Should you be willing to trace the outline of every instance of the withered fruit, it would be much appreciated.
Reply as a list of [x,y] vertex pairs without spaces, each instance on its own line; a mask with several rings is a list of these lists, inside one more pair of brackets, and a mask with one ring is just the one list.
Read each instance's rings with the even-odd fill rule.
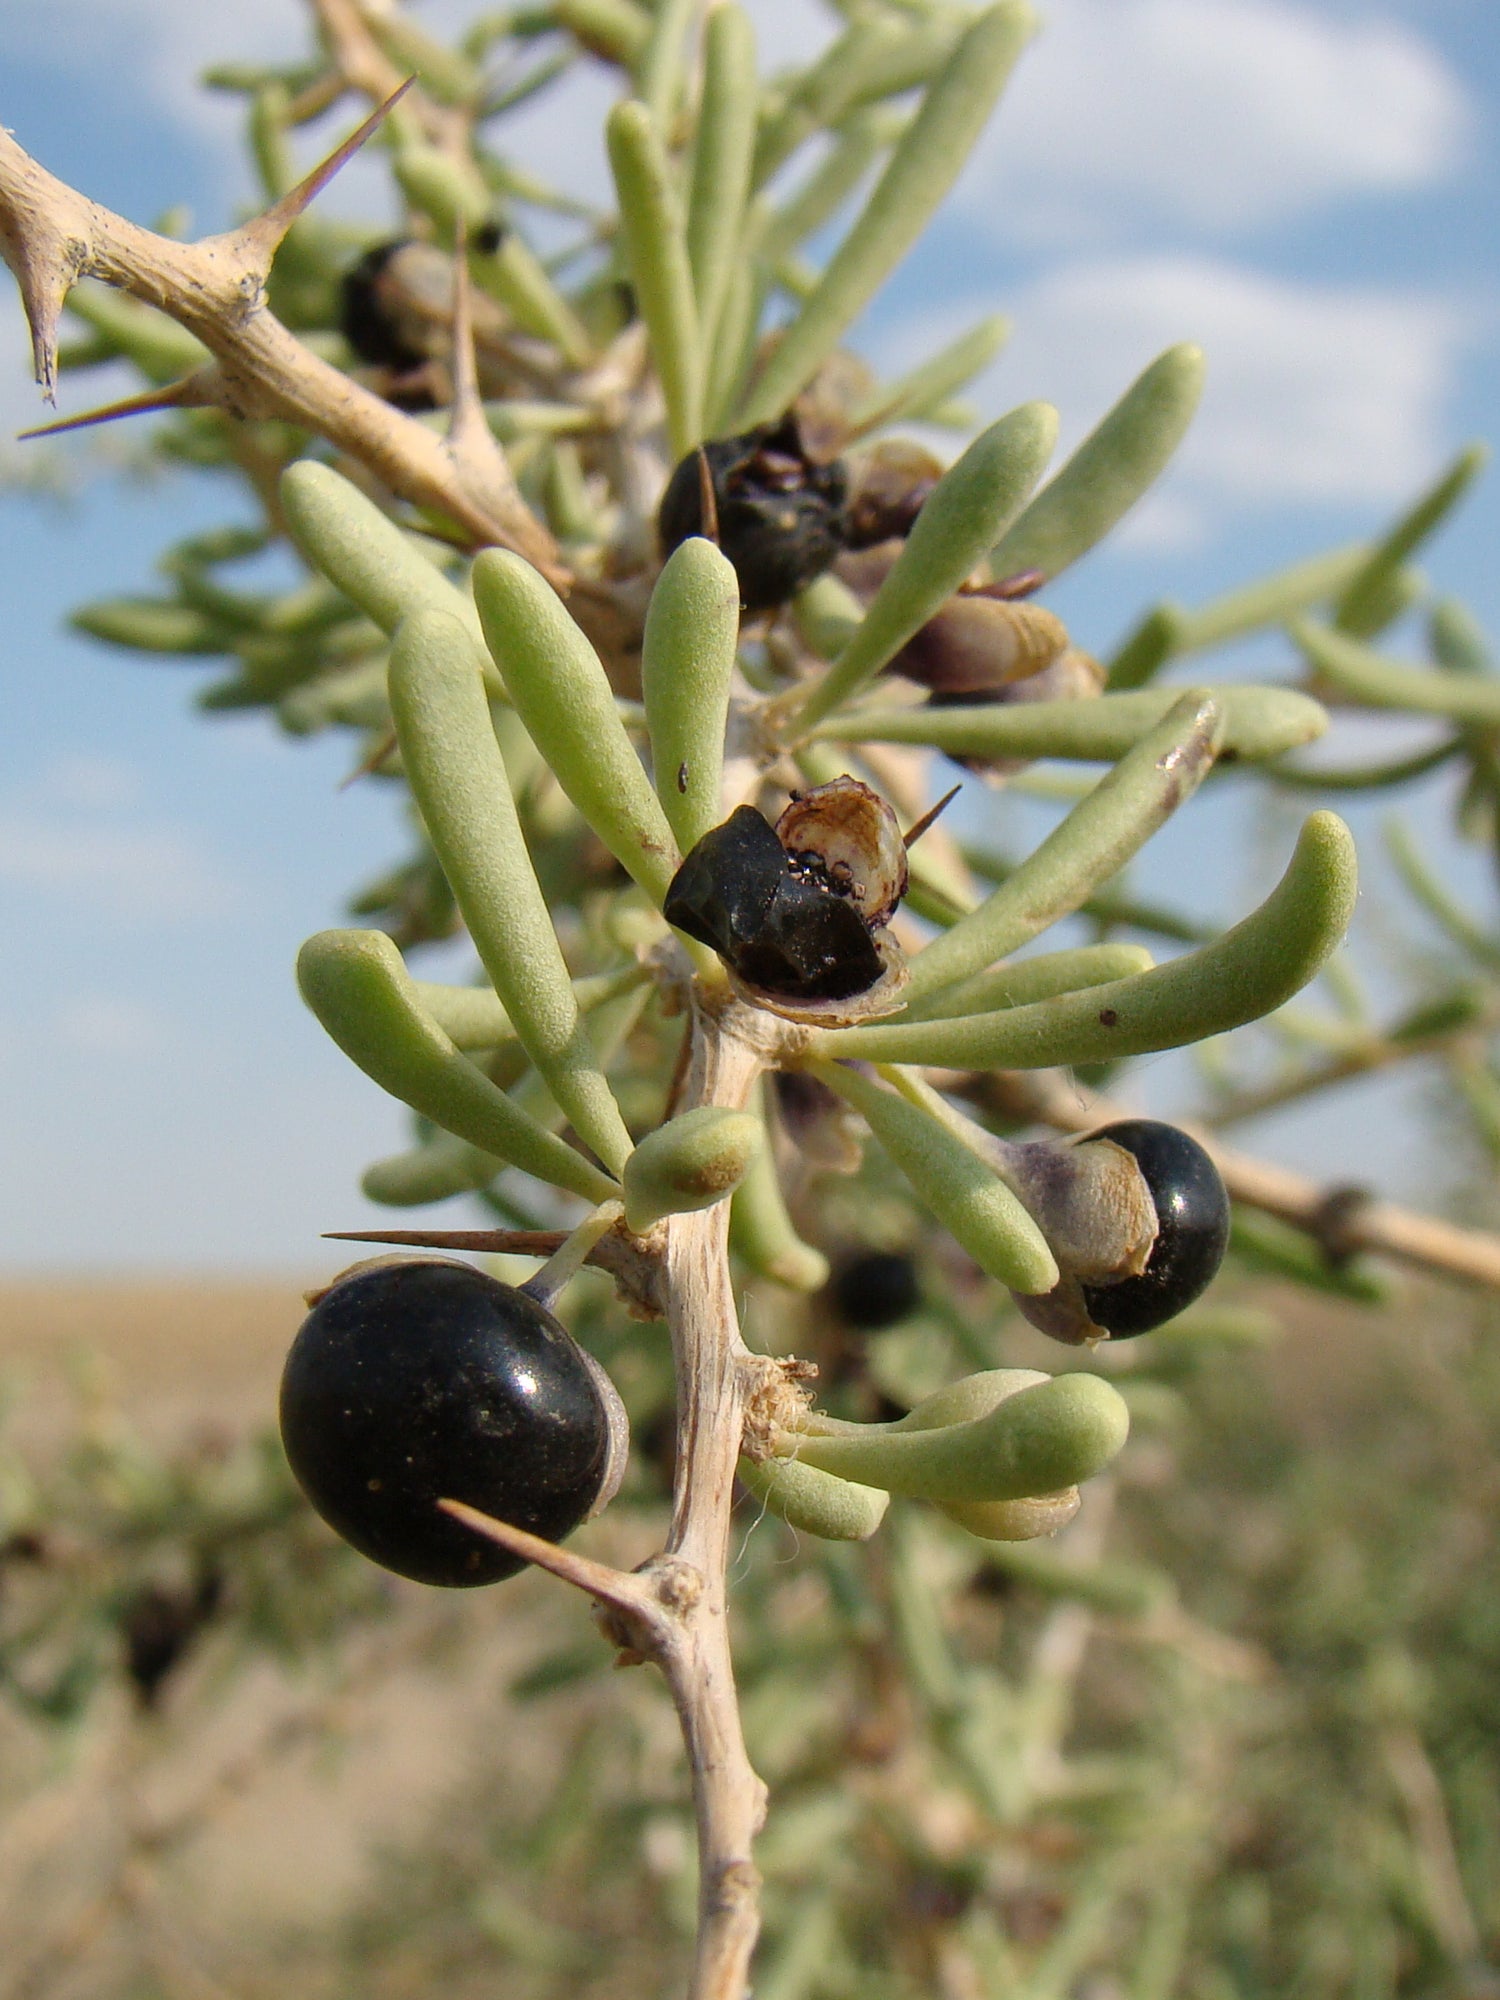
[[891,809],[872,789],[849,776],[795,797],[774,828],[754,807],[742,806],[694,845],[672,880],[663,907],[669,922],[714,949],[746,986],[778,1002],[844,1001],[868,991],[891,970],[895,948],[882,930],[907,888],[906,853]]
[[[819,462],[806,452],[796,418],[790,414],[779,421],[733,437],[707,441],[680,461],[667,484],[658,512],[658,533],[664,558],[690,536],[706,535],[715,540],[736,571],[744,610],[754,613],[783,605],[830,566],[844,545],[847,474],[841,461]],[[705,519],[704,496],[705,470],[712,493],[714,519]]]

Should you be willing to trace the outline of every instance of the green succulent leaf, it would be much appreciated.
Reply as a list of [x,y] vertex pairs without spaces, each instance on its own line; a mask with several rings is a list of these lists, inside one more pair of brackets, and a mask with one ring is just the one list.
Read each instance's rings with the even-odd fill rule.
[[642,681],[657,795],[679,846],[684,854],[722,818],[721,779],[730,685],[734,670],[739,626],[739,585],[733,566],[710,541],[694,536],[674,550],[658,578],[647,614],[642,655]]
[[1342,939],[1353,913],[1357,879],[1353,841],[1342,821],[1326,811],[1307,820],[1283,880],[1260,908],[1211,944],[1130,979],[995,1014],[907,1025],[900,1022],[812,1032],[809,1053],[822,1062],[844,1059],[973,1068],[1036,1068],[1111,1060],[1179,1046],[1228,1031],[1272,1012],[1308,983]]
[[820,1434],[811,1416],[806,1429],[779,1434],[778,1451],[814,1468],[898,1494],[955,1502],[1016,1500],[1064,1491],[1101,1471],[1122,1449],[1129,1431],[1128,1411],[1118,1392],[1098,1376],[1072,1373],[1028,1382],[1007,1392],[984,1413],[941,1423],[914,1423],[910,1417],[895,1425],[839,1426],[837,1434]]
[[864,403],[856,406],[851,419],[852,429],[861,434],[902,421],[919,421],[964,387],[990,364],[1010,336],[1011,322],[1007,316],[998,314],[986,317],[944,349],[903,376],[883,385]]
[[482,651],[463,625],[441,611],[419,610],[402,623],[390,656],[390,698],[406,774],[436,852],[494,990],[546,1085],[585,1141],[613,1173],[622,1168],[632,1144],[587,1033],[547,907],[530,863],[484,691]]
[[999,578],[1037,569],[1050,581],[1095,546],[1139,501],[1169,464],[1199,404],[1205,364],[1202,350],[1191,343],[1170,348],[1144,371],[1048,484],[1037,494],[993,550],[992,567]]
[[318,933],[302,946],[296,972],[302,996],[328,1033],[350,1059],[384,1089],[470,1145],[595,1203],[618,1193],[615,1182],[521,1110],[457,1048],[422,1008],[396,945],[382,932],[337,930]]
[[1049,404],[1023,404],[980,434],[937,483],[922,507],[900,553],[843,650],[791,720],[792,731],[806,730],[856,695],[966,580],[1036,483],[1056,441],[1057,413]]
[[[786,1205],[769,1138],[764,1136],[731,1200],[730,1247],[752,1272],[794,1291],[809,1293],[819,1291],[829,1278],[828,1258],[798,1235]],[[764,1122],[765,1087],[763,1080],[756,1096]]]
[[1340,592],[1334,607],[1333,624],[1337,630],[1356,640],[1372,639],[1392,618],[1393,589],[1400,599],[1400,583],[1407,560],[1436,531],[1486,466],[1490,454],[1483,445],[1471,445],[1461,452],[1453,463],[1370,550],[1366,561]]
[[876,188],[757,378],[738,419],[742,427],[772,420],[786,409],[837,345],[846,330],[912,246],[951,187],[988,118],[1015,63],[1035,27],[1035,15],[1025,0],[1003,0],[980,15],[959,39],[924,98],[921,109],[896,146]]
[[647,1135],[626,1162],[623,1177],[626,1221],[633,1233],[643,1234],[665,1215],[701,1210],[726,1199],[742,1181],[766,1134],[757,1114],[704,1105],[676,1116]]
[[1289,631],[1314,670],[1341,694],[1369,707],[1440,716],[1455,722],[1494,726],[1500,723],[1500,678],[1479,677],[1468,672],[1412,666],[1390,659],[1355,639],[1308,620],[1294,620]]
[[468,595],[451,583],[422,551],[385,513],[331,468],[312,460],[299,460],[282,475],[280,493],[288,526],[299,549],[310,563],[364,610],[380,629],[390,636],[408,613],[424,606],[456,618],[478,639],[479,621]]
[[794,1528],[826,1540],[861,1541],[869,1539],[881,1525],[889,1505],[889,1492],[846,1480],[790,1458],[754,1461],[741,1457],[737,1474],[751,1495],[767,1509]]
[[982,1269],[1008,1287],[1024,1293],[1046,1293],[1058,1283],[1058,1267],[1042,1232],[1022,1203],[979,1155],[933,1116],[861,1072],[823,1061],[808,1065],[821,1080],[856,1108],[924,1203]]
[[733,266],[743,252],[741,242],[752,167],[759,105],[754,28],[746,10],[730,0],[710,13],[704,30],[702,98],[696,126],[685,240],[707,373]]
[[[813,737],[847,741],[925,744],[957,756],[1113,762],[1124,757],[1146,732],[1154,728],[1187,690],[1177,684],[1085,699],[962,707],[861,708],[821,721],[810,730]],[[1327,712],[1309,696],[1288,688],[1229,684],[1200,689],[1217,700],[1225,715],[1222,751],[1248,762],[1276,756],[1317,739],[1327,729]]]
[[1118,981],[1150,970],[1156,961],[1145,947],[1114,941],[1008,961],[912,1001],[901,1017],[903,1021],[981,1014],[1032,1003]]
[[666,404],[669,437],[673,458],[680,459],[701,440],[704,387],[699,325],[682,211],[673,170],[653,116],[645,104],[630,99],[613,107],[607,126],[608,150],[619,202],[622,244]]
[[914,1000],[985,971],[1055,922],[1076,910],[1095,889],[1113,877],[1196,789],[1211,768],[1224,734],[1223,713],[1214,697],[1195,691],[1184,695],[989,898],[930,945],[912,962],[909,994]]
[[522,557],[492,548],[476,558],[472,585],[485,639],[518,713],[560,785],[617,859],[659,905],[680,859],[672,831],[620,718],[615,696],[596,653],[549,585]]

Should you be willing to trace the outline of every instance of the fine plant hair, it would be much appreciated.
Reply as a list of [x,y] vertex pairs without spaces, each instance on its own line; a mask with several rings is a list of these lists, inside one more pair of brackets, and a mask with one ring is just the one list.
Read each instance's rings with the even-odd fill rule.
[[[1155,359],[1060,467],[1049,405],[1012,409],[942,460],[900,433],[971,428],[961,397],[1006,336],[991,318],[892,381],[845,350],[845,335],[932,220],[1037,26],[1025,0],[970,11],[903,2],[849,13],[828,50],[801,69],[757,75],[753,8],[568,0],[480,23],[453,49],[385,5],[313,0],[313,52],[287,67],[224,67],[210,81],[242,97],[266,206],[223,234],[191,243],[132,224],[57,180],[0,130],[0,240],[22,291],[41,390],[106,359],[135,365],[140,393],[43,432],[162,412],[161,454],[234,473],[252,515],[169,550],[167,591],[84,606],[81,628],[136,652],[230,662],[199,698],[209,713],[263,708],[292,734],[345,730],[358,780],[407,787],[412,855],[352,900],[363,927],[320,931],[297,959],[301,994],[341,1051],[414,1114],[413,1146],[368,1170],[366,1192],[396,1208],[468,1197],[489,1226],[366,1232],[378,1244],[532,1257],[547,1301],[584,1262],[607,1275],[632,1322],[617,1352],[672,1356],[671,1517],[659,1549],[627,1567],[543,1539],[445,1493],[451,1519],[586,1594],[616,1658],[661,1670],[691,1769],[699,1867],[692,2000],[743,2000],[762,1918],[756,1847],[768,1801],[743,1733],[729,1633],[737,1490],[811,1539],[884,1548],[906,1671],[996,1816],[1013,1809],[970,1739],[970,1687],[939,1639],[923,1536],[970,1533],[996,1571],[1142,1619],[1162,1611],[1140,1578],[1080,1567],[1044,1540],[1083,1501],[1076,1547],[1096,1550],[1129,1417],[1107,1348],[1052,1376],[1007,1368],[991,1328],[1006,1291],[1047,1331],[1091,1349],[1102,1329],[1079,1306],[1146,1265],[1154,1238],[1100,1238],[1143,1191],[1129,1153],[1108,1145],[1109,1200],[1077,1222],[1074,1137],[1122,1123],[1125,1064],[1271,1022],[1260,1043],[1230,1040],[1195,1132],[1231,1196],[1234,1266],[1358,1300],[1379,1295],[1384,1260],[1489,1287],[1500,1284],[1497,1238],[1271,1165],[1223,1142],[1218,1127],[1382,1067],[1435,1059],[1490,1152],[1500,1149],[1495,937],[1451,897],[1407,831],[1390,835],[1397,871],[1449,956],[1411,1008],[1381,1025],[1338,966],[1356,890],[1352,839],[1332,809],[1310,812],[1267,899],[1220,932],[1134,899],[1120,872],[1201,785],[1244,775],[1278,797],[1397,789],[1448,763],[1464,771],[1462,833],[1496,842],[1500,697],[1482,640],[1461,605],[1432,599],[1412,560],[1480,470],[1470,449],[1386,531],[1193,608],[1158,603],[1098,662],[1046,607],[1047,592],[1151,491],[1195,415],[1205,358],[1186,341]],[[991,1303],[943,1346],[959,1381],[865,1373],[852,1402],[760,1325],[824,1293],[852,1204],[810,1175],[859,1154],[890,1212],[938,1218]],[[828,845],[780,850],[762,828],[816,800],[888,822],[889,907],[861,884],[855,938],[875,969],[856,991],[771,984],[758,927],[718,917],[718,832],[748,807],[792,909],[840,895]],[[858,538],[769,603],[737,565],[717,447],[744,439],[768,511],[849,477],[848,511],[910,504],[861,569]],[[506,117],[580,62],[607,65],[621,86],[605,132],[616,205],[604,209],[549,188],[506,152]],[[928,817],[952,775],[1046,794],[1062,768],[1070,810],[1030,854],[1003,854]],[[1328,725],[1327,703],[1434,718],[1440,739],[1394,764],[1352,768],[1304,754]],[[314,197],[360,146],[386,159],[406,208],[399,240],[320,220]],[[1249,633],[1283,634],[1286,677],[1215,685],[1205,657]],[[236,1534],[270,1545],[299,1509],[264,1466]],[[424,981],[406,960],[463,931],[484,973],[470,986]],[[304,126],[345,109],[354,129],[310,172],[293,162]],[[303,562],[293,588],[244,589],[232,570],[279,547]],[[768,1990],[794,1994],[798,1929],[827,1915],[812,1901],[781,1930]],[[1389,658],[1382,635],[1415,606],[1426,614],[1427,661]],[[692,515],[667,549],[657,528],[664,488]],[[194,1579],[179,1616],[211,1618],[210,1584]],[[1022,956],[1036,938],[1076,918],[1091,929]],[[1297,997],[1323,976],[1332,1013]]]

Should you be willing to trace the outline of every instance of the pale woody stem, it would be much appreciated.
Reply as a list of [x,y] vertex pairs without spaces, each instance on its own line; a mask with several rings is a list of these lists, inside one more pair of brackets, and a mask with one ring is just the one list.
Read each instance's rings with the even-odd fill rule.
[[[746,1349],[740,1334],[728,1267],[728,1203],[711,1208],[669,1219],[666,1278],[678,1397],[677,1448],[673,1521],[663,1564],[679,1565],[687,1590],[660,1658],[676,1706],[692,1773],[700,1863],[699,1928],[690,2000],[744,2000],[759,1923],[759,1877],[750,1850],[765,1813],[765,1787],[750,1766],[741,1728],[729,1643],[726,1590],[733,1485],[747,1394],[766,1366]],[[707,1104],[743,1109],[770,1052],[755,1041],[753,1026],[765,1021],[732,1003],[713,1012],[695,1002],[691,1063],[682,1109]]]

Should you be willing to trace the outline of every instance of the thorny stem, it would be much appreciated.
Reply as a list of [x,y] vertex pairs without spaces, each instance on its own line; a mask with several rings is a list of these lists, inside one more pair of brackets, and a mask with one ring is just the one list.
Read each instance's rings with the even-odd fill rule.
[[183,244],[136,225],[84,197],[51,175],[0,127],[0,249],[16,274],[32,329],[37,381],[50,398],[55,385],[57,322],[68,291],[82,277],[95,277],[171,316],[208,347],[215,361],[161,398],[185,406],[219,406],[234,418],[280,418],[313,432],[371,469],[394,493],[455,520],[477,545],[501,544],[522,554],[560,588],[569,582],[551,537],[523,501],[498,445],[460,456],[432,432],[314,354],[273,315],[265,301],[265,285],[272,254],[294,217],[278,208],[228,234]]
[[[741,1337],[728,1268],[728,1203],[668,1221],[665,1273],[678,1396],[673,1518],[665,1555],[658,1560],[692,1579],[692,1601],[682,1605],[658,1657],[677,1708],[693,1778],[700,1867],[698,1936],[690,2000],[742,2000],[759,1925],[759,1879],[750,1846],[765,1817],[765,1787],[751,1767],[742,1734],[730,1652],[725,1584],[735,1472],[747,1405],[777,1374],[774,1365],[749,1353]],[[682,1107],[743,1108],[772,1050],[766,1034],[780,1027],[734,1002],[694,999],[691,1032],[691,1058]]]
[[[765,1817],[766,1788],[751,1766],[743,1737],[729,1641],[726,1586],[735,1470],[747,1421],[786,1420],[781,1398],[799,1397],[779,1362],[750,1353],[742,1339],[729,1275],[727,1201],[706,1209],[667,1218],[656,1295],[665,1301],[678,1389],[673,1517],[665,1548],[632,1573],[621,1573],[451,1500],[442,1503],[454,1516],[595,1597],[603,1628],[628,1661],[650,1659],[661,1668],[678,1714],[692,1779],[700,1870],[697,1944],[688,2000],[747,2000],[750,1959],[760,1930],[759,1879],[751,1847]],[[806,1032],[694,981],[690,994],[689,1060],[678,1108],[744,1109],[762,1070],[791,1054]]]

